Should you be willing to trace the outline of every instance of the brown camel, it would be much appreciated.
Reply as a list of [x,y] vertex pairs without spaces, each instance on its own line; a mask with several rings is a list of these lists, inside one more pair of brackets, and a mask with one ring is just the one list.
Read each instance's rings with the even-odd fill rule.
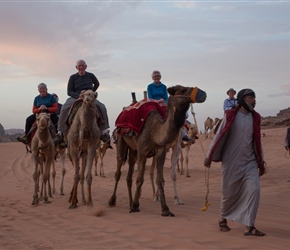
[[[100,137],[101,133],[97,123],[97,118],[98,114],[96,104],[96,100],[97,94],[91,90],[81,92],[80,97],[82,100],[82,105],[77,111],[68,132],[65,136],[67,140],[68,146],[68,154],[71,161],[75,169],[74,184],[70,195],[69,202],[71,202],[70,208],[76,208],[78,201],[77,197],[78,183],[81,183],[82,200],[84,205],[86,204],[88,208],[93,206],[91,193],[92,175],[92,167],[94,158],[96,151],[100,144]],[[86,175],[87,189],[87,201],[84,193],[84,188],[85,170],[87,169]],[[80,173],[80,159],[82,159],[82,167]]]
[[[178,165],[179,157],[182,153],[182,140],[183,134],[181,129],[176,139],[169,145],[167,145],[166,150],[168,153],[170,149],[172,149],[171,160],[171,177],[173,185],[174,200],[174,204],[177,205],[182,205],[184,204],[180,198],[179,197],[177,191],[176,180],[177,182],[177,173],[176,169],[180,166]],[[154,170],[156,166],[156,158],[154,155],[153,157],[149,173],[153,192],[153,200],[156,201],[160,201],[160,192],[158,188],[157,189],[155,188],[154,179]]]
[[[185,120],[186,111],[188,110],[190,103],[199,102],[204,102],[206,98],[206,93],[197,88],[178,86],[168,88],[168,92],[170,95],[168,99],[166,115],[167,119],[162,119],[160,114],[155,110],[151,111],[147,118],[139,135],[138,136],[129,136],[117,134],[117,169],[115,173],[115,185],[113,193],[109,201],[109,206],[116,206],[116,193],[121,174],[121,167],[126,163],[127,155],[129,156],[129,168],[127,178],[127,184],[129,196],[130,212],[139,212],[139,199],[141,195],[141,190],[144,179],[145,168],[147,157],[152,156],[152,152],[155,152],[156,158],[157,176],[156,180],[157,186],[160,192],[160,196],[162,216],[175,216],[169,209],[166,203],[164,191],[164,183],[163,170],[166,154],[167,145],[171,144],[176,139]],[[132,177],[134,169],[134,165],[138,159],[138,175],[136,181],[136,189],[134,201],[132,195]]]
[[[50,115],[46,113],[40,113],[36,115],[36,119],[37,129],[32,139],[31,144],[32,161],[34,166],[33,169],[34,191],[33,199],[32,201],[32,205],[38,205],[39,201],[43,199],[45,203],[49,203],[48,196],[52,197],[51,193],[51,189],[49,181],[50,175],[50,169],[52,164],[54,164],[54,153],[55,147],[54,149],[53,139],[51,135],[49,127],[50,127]],[[39,185],[39,181],[41,181],[41,190],[40,195],[38,198]]]
[[[99,172],[100,177],[105,178],[103,163],[103,159],[106,153],[107,149],[112,149],[112,147],[110,143],[110,141],[103,143],[101,143],[100,147],[97,148],[95,156],[95,176],[98,176],[97,165],[98,167],[98,159],[100,159],[100,174]],[[110,130],[106,130],[108,131],[105,133],[109,134]]]

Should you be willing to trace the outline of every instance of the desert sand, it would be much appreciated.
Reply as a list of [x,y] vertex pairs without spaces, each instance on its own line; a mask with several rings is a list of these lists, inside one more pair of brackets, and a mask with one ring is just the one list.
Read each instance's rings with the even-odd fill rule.
[[[20,143],[0,143],[0,249],[290,249],[290,182],[286,182],[290,175],[290,156],[286,152],[283,144],[287,128],[262,129],[265,135],[262,140],[268,171],[261,179],[261,194],[260,205],[256,222],[256,227],[267,234],[265,237],[243,236],[244,226],[238,223],[230,221],[229,225],[232,230],[228,232],[220,232],[218,226],[220,198],[220,163],[213,163],[209,175],[209,193],[208,200],[211,205],[205,213],[200,210],[204,206],[206,191],[203,147],[206,151],[211,141],[200,135],[200,139],[191,148],[189,164],[191,178],[184,175],[178,175],[177,184],[179,195],[185,205],[174,205],[172,183],[170,175],[170,152],[168,153],[164,168],[165,188],[167,203],[175,217],[161,217],[160,202],[153,201],[152,190],[149,177],[149,169],[152,160],[148,158],[140,205],[140,213],[129,213],[128,197],[126,183],[127,165],[123,166],[121,179],[118,187],[116,207],[110,208],[107,204],[113,190],[116,165],[116,149],[108,150],[104,160],[106,179],[94,175],[92,189],[94,207],[89,210],[81,202],[81,198],[79,194],[79,203],[77,209],[69,209],[68,197],[73,181],[74,170],[70,162],[66,158],[65,195],[54,194],[50,204],[41,203],[36,206],[31,206],[33,190],[31,155],[26,153],[24,145]],[[59,160],[56,164],[57,172],[56,181],[59,188],[61,166]]]

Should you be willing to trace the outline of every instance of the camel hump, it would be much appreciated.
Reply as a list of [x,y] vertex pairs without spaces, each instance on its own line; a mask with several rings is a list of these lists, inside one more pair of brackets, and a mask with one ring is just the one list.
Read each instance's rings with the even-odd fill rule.
[[66,125],[69,127],[70,127],[76,114],[78,110],[81,106],[83,102],[83,100],[81,99],[77,99],[71,106],[68,113],[66,121]]

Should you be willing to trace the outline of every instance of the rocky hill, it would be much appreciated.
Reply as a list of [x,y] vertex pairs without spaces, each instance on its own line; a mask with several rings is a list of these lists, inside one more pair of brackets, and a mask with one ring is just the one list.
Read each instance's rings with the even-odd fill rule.
[[290,106],[289,108],[282,110],[278,111],[280,112],[275,116],[262,117],[261,127],[264,128],[273,128],[286,127],[290,127]]
[[0,143],[11,142],[16,142],[17,140],[16,138],[24,133],[24,130],[22,129],[11,129],[5,130],[2,124],[0,122]]

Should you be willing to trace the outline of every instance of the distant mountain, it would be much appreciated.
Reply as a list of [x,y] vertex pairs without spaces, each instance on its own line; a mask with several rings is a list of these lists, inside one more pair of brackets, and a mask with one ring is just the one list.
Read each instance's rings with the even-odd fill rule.
[[12,142],[16,142],[17,140],[16,138],[24,133],[24,130],[22,129],[9,129],[5,130],[2,124],[0,122],[0,143]]
[[5,134],[12,135],[16,134],[20,134],[24,133],[24,130],[22,129],[7,129],[6,131],[5,129]]

